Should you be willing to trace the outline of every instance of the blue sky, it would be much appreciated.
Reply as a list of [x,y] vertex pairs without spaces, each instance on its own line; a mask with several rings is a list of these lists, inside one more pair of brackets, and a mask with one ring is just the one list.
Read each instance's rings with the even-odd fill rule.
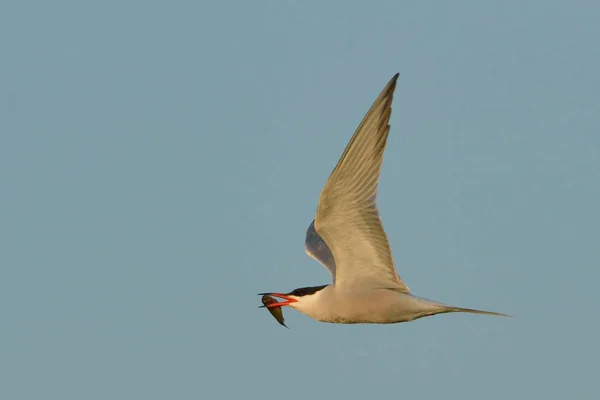
[[[600,5],[591,1],[418,2],[272,1],[3,1],[0,5],[0,244],[0,399],[142,399],[189,398],[302,399],[311,398],[590,399],[598,397],[600,241]],[[327,271],[303,253],[304,232],[314,215],[320,190],[353,132],[384,84],[400,71],[378,201],[398,269],[415,294],[459,306],[487,309],[516,315],[514,320],[473,315],[443,315],[406,324],[346,326],[318,323],[291,310],[284,312],[290,330],[282,328],[262,309],[256,293],[329,283]]]

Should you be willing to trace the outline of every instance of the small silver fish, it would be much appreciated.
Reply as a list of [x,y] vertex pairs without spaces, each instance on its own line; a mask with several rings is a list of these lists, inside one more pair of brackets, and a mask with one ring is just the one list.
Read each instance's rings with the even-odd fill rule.
[[271,314],[280,324],[289,329],[285,324],[282,309],[281,307],[267,307],[268,305],[279,302],[276,299],[268,295],[263,295],[261,300],[263,305],[258,308],[266,308]]

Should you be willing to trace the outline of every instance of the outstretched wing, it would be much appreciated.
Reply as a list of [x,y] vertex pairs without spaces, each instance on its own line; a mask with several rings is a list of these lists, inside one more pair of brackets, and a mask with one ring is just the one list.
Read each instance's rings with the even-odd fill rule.
[[376,203],[377,188],[389,127],[392,100],[398,74],[396,74],[383,90],[366,115],[350,141],[322,191],[320,197],[314,225],[316,232],[334,258],[336,266],[336,285],[347,286],[393,287],[406,292],[410,291],[397,273],[395,269],[389,244],[380,219]]
[[305,251],[308,255],[322,264],[330,273],[335,284],[335,277],[336,267],[334,258],[329,248],[325,242],[317,232],[314,227],[314,220],[313,220],[306,232],[305,247]]

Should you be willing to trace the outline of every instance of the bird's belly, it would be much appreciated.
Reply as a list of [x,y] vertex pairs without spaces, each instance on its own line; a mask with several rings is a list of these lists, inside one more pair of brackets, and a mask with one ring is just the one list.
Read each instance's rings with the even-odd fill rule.
[[327,313],[315,319],[325,322],[350,324],[361,323],[374,323],[383,324],[407,322],[429,315],[434,314],[439,304],[404,293],[388,289],[379,289],[364,292],[342,293],[328,308]]

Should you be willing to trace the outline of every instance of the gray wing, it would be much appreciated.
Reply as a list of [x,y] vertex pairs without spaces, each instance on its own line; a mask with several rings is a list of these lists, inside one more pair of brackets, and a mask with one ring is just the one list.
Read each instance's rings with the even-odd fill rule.
[[336,286],[346,286],[393,287],[406,292],[410,291],[397,274],[395,269],[389,244],[380,219],[376,203],[377,188],[386,142],[388,135],[392,101],[398,75],[396,74],[383,90],[362,121],[349,143],[321,193],[315,220],[315,230],[328,247],[335,260],[336,268]]
[[334,258],[329,248],[325,242],[317,232],[314,227],[314,220],[313,220],[306,232],[305,247],[305,251],[308,255],[322,264],[330,273],[335,284],[335,277],[336,267]]

